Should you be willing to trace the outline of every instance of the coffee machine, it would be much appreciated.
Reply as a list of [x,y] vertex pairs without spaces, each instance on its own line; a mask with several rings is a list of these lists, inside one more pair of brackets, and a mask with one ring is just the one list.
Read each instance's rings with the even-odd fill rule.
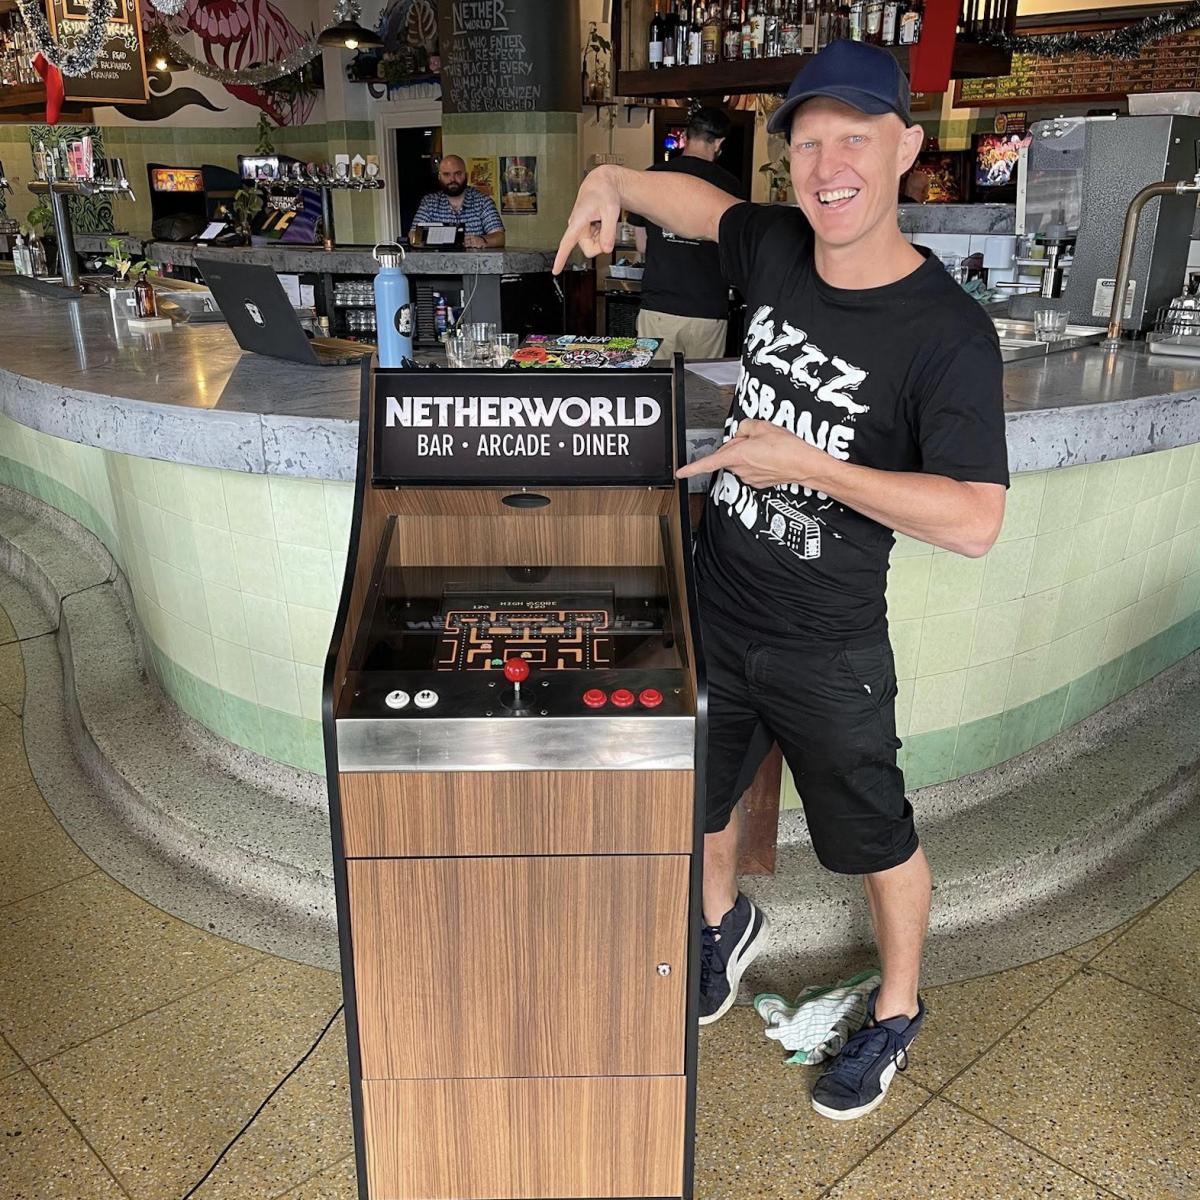
[[[1065,308],[1071,325],[1107,326],[1113,300],[1125,215],[1134,196],[1144,185],[1165,180],[1189,180],[1197,173],[1200,118],[1165,115],[1152,116],[1060,118],[1033,123],[1030,143],[1019,162],[1016,233],[1027,254],[1020,259],[1023,269],[1041,269],[1040,291],[1010,299],[1010,316],[1029,319],[1035,307]],[[1126,295],[1123,326],[1130,332],[1144,332],[1153,324],[1157,311],[1180,292],[1196,210],[1196,195],[1172,194],[1150,200],[1141,213]]]

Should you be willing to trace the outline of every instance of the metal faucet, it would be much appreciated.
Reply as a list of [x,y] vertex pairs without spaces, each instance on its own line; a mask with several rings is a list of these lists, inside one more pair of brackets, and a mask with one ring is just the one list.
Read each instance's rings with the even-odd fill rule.
[[1131,272],[1139,219],[1142,209],[1154,197],[1200,192],[1200,169],[1192,180],[1174,182],[1166,181],[1150,184],[1140,190],[1131,201],[1126,215],[1119,255],[1116,279],[1106,338],[1101,343],[1102,347],[1110,351],[1120,347],[1126,292]]
[[6,191],[12,194],[13,190],[7,178],[2,162],[0,162],[0,191]]
[[32,181],[28,186],[33,194],[49,196],[59,251],[59,262],[64,288],[79,290],[80,282],[77,258],[69,215],[68,197],[74,195],[93,195],[99,193],[123,196],[135,201],[135,197],[127,178],[124,163],[121,158],[98,161],[106,167],[105,176],[91,179],[79,178],[55,179],[52,165],[48,171],[52,178]]

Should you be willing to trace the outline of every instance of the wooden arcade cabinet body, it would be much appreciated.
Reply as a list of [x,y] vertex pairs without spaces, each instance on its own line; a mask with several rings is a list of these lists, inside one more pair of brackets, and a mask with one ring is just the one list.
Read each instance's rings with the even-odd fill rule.
[[699,661],[685,489],[672,477],[682,449],[682,370],[409,372],[364,368],[358,476],[347,573],[325,677],[324,724],[359,1185],[362,1200],[471,1200],[690,1197],[695,1093],[701,806],[697,802],[704,743],[705,684]]

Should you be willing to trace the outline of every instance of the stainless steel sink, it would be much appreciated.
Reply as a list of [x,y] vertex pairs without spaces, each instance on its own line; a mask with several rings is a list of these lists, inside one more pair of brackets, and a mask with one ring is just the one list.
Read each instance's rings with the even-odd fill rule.
[[1084,346],[1099,344],[1105,335],[1105,330],[1089,326],[1068,325],[1064,336],[1056,342],[1042,342],[1035,339],[1033,323],[1029,321],[994,317],[993,322],[999,338],[1003,361],[1009,362],[1077,349]]

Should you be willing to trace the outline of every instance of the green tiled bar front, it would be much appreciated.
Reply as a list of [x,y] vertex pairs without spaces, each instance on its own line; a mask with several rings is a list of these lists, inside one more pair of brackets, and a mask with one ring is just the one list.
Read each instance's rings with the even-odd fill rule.
[[[1128,459],[1016,476],[1000,541],[985,559],[968,560],[901,537],[893,554],[887,597],[899,684],[897,717],[909,787],[920,787],[992,766],[1054,735],[1200,647],[1200,448],[1186,447]],[[0,479],[72,515],[107,544],[129,581],[155,671],[179,707],[228,740],[303,770],[323,771],[320,720],[321,674],[344,567],[352,500],[352,485],[188,467],[123,455],[54,438],[0,417]],[[784,789],[785,807],[800,803],[789,778]]]

